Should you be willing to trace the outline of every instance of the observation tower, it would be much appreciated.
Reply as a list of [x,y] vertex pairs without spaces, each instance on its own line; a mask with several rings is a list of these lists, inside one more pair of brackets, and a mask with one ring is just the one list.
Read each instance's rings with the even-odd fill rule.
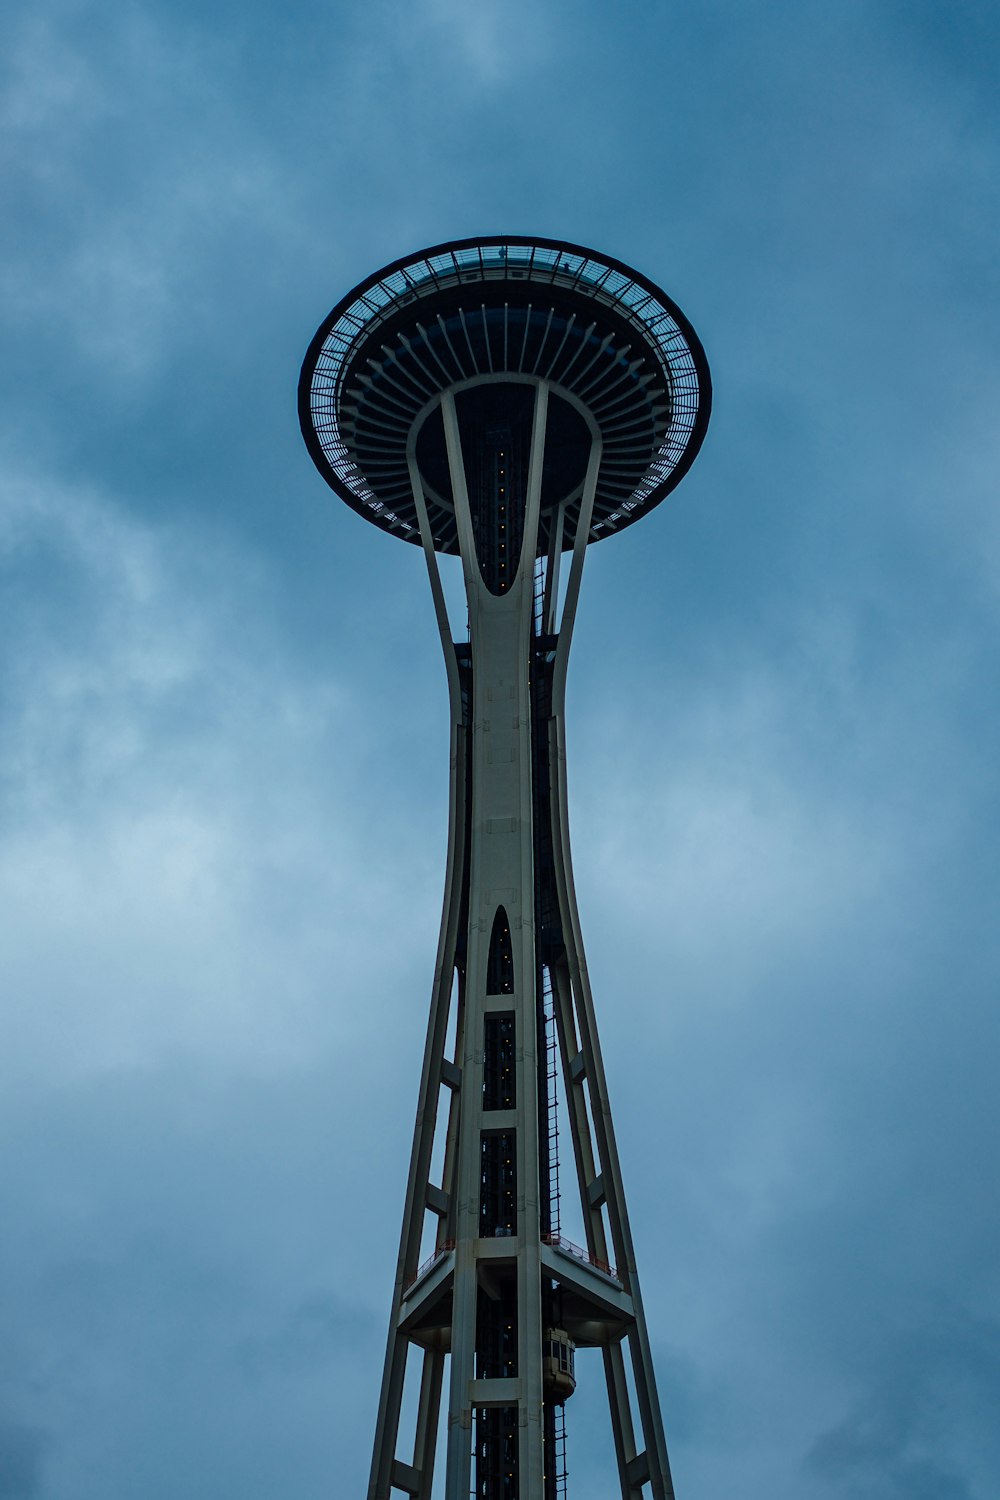
[[[299,384],[299,418],[311,458],[338,496],[376,526],[423,549],[447,667],[451,724],[450,812],[445,895],[367,1500],[431,1500],[438,1431],[447,1432],[443,1494],[449,1500],[554,1500],[568,1494],[564,1406],[576,1387],[575,1350],[601,1348],[622,1500],[668,1500],[673,1491],[573,884],[567,822],[564,709],[567,663],[587,547],[646,516],[682,478],[699,451],[710,411],[710,377],[699,339],[677,306],[649,280],[606,256],[558,241],[501,236],[449,243],[399,261],[361,282],[325,319],[308,349]],[[438,553],[460,556],[468,603],[468,639],[453,640]],[[587,1246],[574,1246],[562,1235],[560,1205],[570,1178],[578,1189]],[[400,1421],[408,1375],[414,1382],[415,1428],[404,1435]],[[572,1144],[569,1160],[559,1156],[559,1119]]]

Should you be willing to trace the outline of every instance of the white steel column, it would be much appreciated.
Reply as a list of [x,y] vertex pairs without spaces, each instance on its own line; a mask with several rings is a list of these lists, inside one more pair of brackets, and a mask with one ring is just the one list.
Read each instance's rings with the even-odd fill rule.
[[[473,1407],[493,1403],[518,1407],[520,1497],[531,1500],[542,1495],[541,1277],[539,1211],[533,852],[532,827],[530,658],[534,561],[539,515],[548,387],[537,382],[521,553],[516,574],[506,594],[492,594],[483,580],[476,553],[455,400],[450,391],[442,396],[445,438],[469,606],[473,680],[472,809],[469,859],[469,927],[466,1029],[458,1166],[455,1264],[446,1500],[469,1500]],[[482,1104],[482,1065],[488,952],[496,910],[503,906],[510,921],[515,993],[504,1000],[514,1009],[517,1045],[516,1109],[517,1231],[515,1242],[503,1245],[517,1261],[518,1369],[517,1381],[476,1381],[474,1365],[478,1279],[481,1142],[485,1122]]]

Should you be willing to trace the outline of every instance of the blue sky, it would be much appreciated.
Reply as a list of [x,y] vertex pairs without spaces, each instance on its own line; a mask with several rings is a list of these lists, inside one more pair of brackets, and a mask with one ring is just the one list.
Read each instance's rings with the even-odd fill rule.
[[[361,1494],[367,1468],[443,877],[447,759],[446,692],[422,561],[339,505],[311,468],[295,424],[297,366],[320,317],[365,273],[447,237],[508,231],[565,237],[620,257],[661,283],[696,324],[714,370],[716,412],[695,469],[653,517],[592,549],[570,675],[571,794],[576,872],[679,1496],[805,1500],[993,1500],[1000,1491],[1000,1247],[998,1237],[997,631],[1000,615],[997,14],[985,0],[667,4],[428,0],[248,5],[42,3],[12,6],[1,70],[4,173],[0,737],[3,1047],[0,1053],[0,1500],[285,1500]],[[585,1374],[567,1414],[573,1500],[606,1500],[614,1485],[597,1369]]]

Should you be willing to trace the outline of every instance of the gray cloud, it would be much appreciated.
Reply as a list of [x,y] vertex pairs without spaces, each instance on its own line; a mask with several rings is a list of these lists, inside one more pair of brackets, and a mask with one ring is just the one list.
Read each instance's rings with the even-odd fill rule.
[[[5,341],[0,562],[5,595],[0,770],[3,1037],[0,1284],[8,1484],[39,1500],[176,1500],[176,1494],[355,1495],[365,1484],[443,874],[447,742],[444,682],[421,563],[328,499],[302,453],[293,415],[297,362],[320,316],[355,279],[418,244],[507,225],[599,244],[663,280],[703,333],[716,378],[717,408],[704,454],[678,494],[639,530],[593,550],[571,671],[570,772],[578,885],[679,1495],[766,1494],[776,1500],[995,1495],[997,1214],[990,1190],[997,1125],[997,587],[997,117],[984,72],[996,21],[988,6],[800,5],[599,8],[295,3],[274,14],[155,1],[127,12],[53,0],[14,12],[0,82],[9,237],[0,253]],[[604,1500],[616,1482],[598,1370],[587,1358],[568,1418],[574,1500]]]
[[997,1445],[995,1439],[986,1446],[955,1444],[954,1430],[988,1421],[1000,1394],[1000,1329],[994,1324],[978,1323],[967,1315],[939,1312],[918,1331],[892,1341],[881,1352],[878,1370],[846,1419],[819,1436],[808,1456],[808,1467],[825,1481],[831,1494],[913,1497],[947,1496],[959,1500],[989,1493],[991,1466]]
[[298,1302],[288,1315],[283,1325],[273,1332],[247,1340],[240,1351],[250,1374],[258,1377],[274,1369],[311,1373],[317,1368],[332,1364],[350,1365],[361,1342],[370,1338],[375,1331],[372,1327],[373,1319],[339,1298],[331,1295],[316,1295]]
[[5,1500],[31,1500],[42,1494],[42,1472],[46,1444],[43,1434],[36,1429],[0,1418],[0,1495]]

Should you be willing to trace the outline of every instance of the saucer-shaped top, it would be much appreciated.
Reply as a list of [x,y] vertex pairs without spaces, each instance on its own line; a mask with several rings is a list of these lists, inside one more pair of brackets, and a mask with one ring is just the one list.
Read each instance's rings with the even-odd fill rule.
[[596,541],[639,519],[675,487],[692,463],[704,437],[712,401],[708,364],[695,331],[674,303],[647,278],[594,251],[552,240],[498,236],[445,244],[396,262],[362,282],[331,311],[310,343],[299,382],[299,413],[304,438],[316,466],[337,494],[367,519],[408,541],[420,541],[407,457],[408,443],[415,448],[435,548],[446,553],[459,551],[446,469],[432,432],[438,396],[443,389],[471,391],[482,384],[486,404],[528,394],[524,387],[544,378],[551,385],[539,549],[547,546],[546,508],[564,505],[563,545],[571,546],[590,437],[583,408],[602,435],[602,458],[589,538]]

